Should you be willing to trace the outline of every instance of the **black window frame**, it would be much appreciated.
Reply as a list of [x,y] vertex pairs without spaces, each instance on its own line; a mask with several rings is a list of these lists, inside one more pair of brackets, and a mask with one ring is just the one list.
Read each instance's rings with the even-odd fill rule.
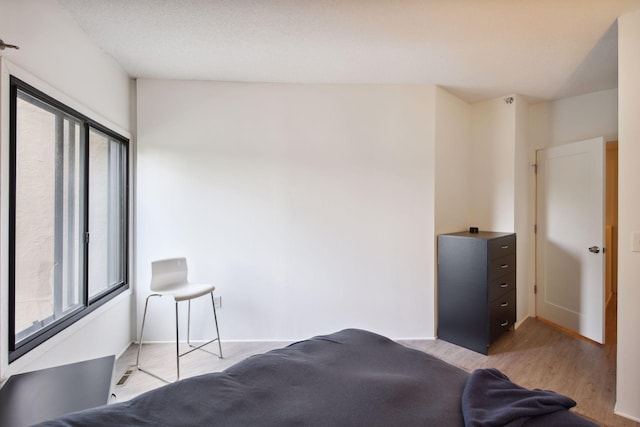
[[[130,140],[125,137],[41,91],[11,74],[10,79],[10,93],[9,190],[9,242],[8,253],[9,307],[8,334],[9,364],[89,314],[112,299],[129,289],[130,211],[130,202],[129,198],[130,178],[129,164],[130,160]],[[15,327],[16,303],[15,281],[16,275],[16,210],[17,160],[16,156],[17,134],[17,107],[19,91],[74,118],[82,124],[81,130],[84,134],[82,152],[83,158],[80,172],[82,185],[81,194],[81,214],[83,218],[80,232],[84,236],[80,264],[81,285],[83,290],[83,297],[80,307],[42,328],[20,342],[16,343]],[[89,276],[88,271],[89,251],[89,162],[90,140],[89,136],[91,128],[123,144],[125,148],[125,156],[123,168],[124,190],[124,224],[123,237],[126,241],[123,245],[123,281],[89,298]]]

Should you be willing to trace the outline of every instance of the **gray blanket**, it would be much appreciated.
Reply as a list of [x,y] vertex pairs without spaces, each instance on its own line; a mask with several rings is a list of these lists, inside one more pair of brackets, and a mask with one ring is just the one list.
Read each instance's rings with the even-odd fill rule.
[[[349,329],[329,335],[315,337],[271,352],[251,357],[221,372],[185,379],[146,393],[131,400],[72,414],[40,424],[44,426],[196,426],[245,427],[251,426],[354,427],[409,427],[418,426],[461,427],[465,425],[462,410],[462,401],[471,405],[474,426],[499,425],[535,427],[550,426],[595,426],[589,422],[562,408],[550,412],[542,411],[536,416],[516,411],[516,417],[504,416],[504,405],[527,392],[511,383],[497,382],[498,390],[482,389],[482,381],[472,381],[465,398],[461,398],[470,375],[441,360],[422,352],[408,348],[380,335],[356,329]],[[498,401],[484,398],[498,396]]]
[[251,357],[221,372],[185,379],[149,392],[129,401],[101,407],[73,414],[41,424],[48,426],[273,426],[347,426],[351,427],[400,426],[463,426],[460,396],[469,375],[452,365],[419,351],[408,348],[381,336],[360,330],[351,329],[325,336],[320,336],[260,355]]
[[566,427],[572,426],[589,427],[597,427],[592,423],[567,411],[576,405],[575,400],[548,390],[526,389],[510,381],[508,377],[496,369],[478,369],[472,373],[466,385],[462,395],[462,410],[466,427],[517,427],[529,425],[556,425]]

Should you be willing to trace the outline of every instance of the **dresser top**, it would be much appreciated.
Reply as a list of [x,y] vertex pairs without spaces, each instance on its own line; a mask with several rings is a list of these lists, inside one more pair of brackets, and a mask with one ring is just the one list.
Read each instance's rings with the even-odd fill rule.
[[468,231],[461,231],[463,232],[449,233],[445,234],[441,234],[441,236],[452,236],[457,237],[476,238],[489,240],[491,239],[503,237],[515,234],[511,232],[504,232],[484,231],[480,231],[476,233],[471,233]]

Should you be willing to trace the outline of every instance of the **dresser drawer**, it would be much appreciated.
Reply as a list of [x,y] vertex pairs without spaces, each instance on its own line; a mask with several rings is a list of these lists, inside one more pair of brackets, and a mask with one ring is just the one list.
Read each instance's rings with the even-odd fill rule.
[[516,262],[516,258],[515,254],[505,256],[489,261],[489,274],[488,278],[490,282],[497,278],[515,272]]
[[502,257],[506,255],[515,254],[516,250],[516,238],[515,234],[507,236],[490,240],[488,243],[488,255],[489,259],[493,259]]
[[511,273],[494,279],[489,282],[488,293],[488,301],[490,302],[504,294],[508,292],[512,291],[516,289],[516,275],[514,270]]
[[515,322],[516,304],[515,295],[517,294],[513,290],[500,297],[490,303],[489,324],[490,342],[492,342],[504,332],[512,327]]

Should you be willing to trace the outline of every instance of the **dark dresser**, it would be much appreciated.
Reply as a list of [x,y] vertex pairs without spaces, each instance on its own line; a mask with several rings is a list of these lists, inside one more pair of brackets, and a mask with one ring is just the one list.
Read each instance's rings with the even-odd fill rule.
[[463,232],[438,235],[438,338],[467,348],[487,355],[489,346],[504,332],[512,327],[516,318],[516,234],[508,233],[481,231],[477,233]]

